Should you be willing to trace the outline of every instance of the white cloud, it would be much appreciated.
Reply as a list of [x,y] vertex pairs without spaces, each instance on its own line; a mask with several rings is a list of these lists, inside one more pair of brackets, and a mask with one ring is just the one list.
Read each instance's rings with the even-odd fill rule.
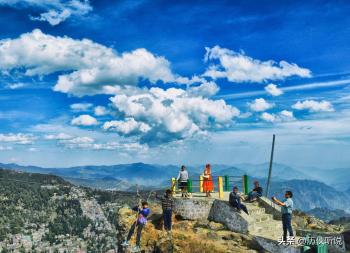
[[72,139],[64,140],[60,140],[58,143],[63,145],[68,148],[89,148],[95,141],[93,138],[84,136],[85,137],[76,137]]
[[74,137],[70,135],[65,133],[59,133],[57,134],[49,134],[44,136],[44,139],[49,140],[66,140],[71,139]]
[[88,111],[92,106],[93,108],[93,104],[89,103],[74,103],[76,104],[71,104],[70,107],[73,111],[78,111],[76,112],[83,111]]
[[292,106],[293,109],[300,110],[307,110],[311,112],[330,112],[334,111],[334,109],[332,105],[329,101],[325,101],[325,100],[319,102],[314,100],[306,100],[302,102],[299,101]]
[[4,87],[6,88],[11,89],[13,89],[11,90],[16,89],[22,88],[28,85],[24,83],[14,83],[12,84],[8,84]]
[[287,120],[294,120],[294,118],[295,120],[294,115],[292,111],[284,110],[280,112],[280,117],[282,117],[282,119]]
[[88,147],[87,148],[95,150],[117,150],[125,152],[145,151],[149,148],[148,147],[144,145],[142,145],[138,143],[128,143],[112,142],[109,142],[105,143],[95,143],[91,145]]
[[188,93],[194,96],[198,96],[209,97],[213,96],[218,93],[220,89],[216,83],[212,82],[208,82],[204,81],[198,86],[191,86],[187,89]]
[[124,114],[126,118],[132,118],[137,122],[142,122],[148,125],[151,129],[141,136],[144,142],[167,142],[190,137],[197,133],[213,128],[219,128],[232,123],[233,118],[239,116],[239,110],[232,106],[226,104],[224,100],[212,100],[200,96],[196,97],[190,96],[187,91],[182,89],[170,88],[165,90],[160,88],[153,88],[149,89],[140,89],[138,93],[128,94],[126,93],[114,96],[110,99],[118,112]]
[[274,104],[272,103],[268,103],[265,99],[261,98],[257,98],[259,99],[255,99],[253,102],[249,103],[249,106],[252,111],[259,112],[265,111],[274,107]]
[[102,106],[97,106],[94,108],[94,112],[95,116],[102,116],[106,115],[110,113],[108,109],[106,107]]
[[138,143],[130,142],[98,142],[93,138],[85,136],[81,137],[75,137],[71,139],[67,140],[61,140],[57,143],[67,148],[72,149],[78,149],[99,150],[117,150],[125,152],[143,151],[148,149],[147,145],[142,145]]
[[18,39],[8,39],[0,40],[0,69],[9,71],[25,69],[25,75],[30,76],[40,76],[63,71],[67,73],[59,75],[58,81],[54,88],[55,91],[73,94],[77,96],[101,94],[107,93],[108,89],[117,85],[137,85],[140,79],[148,79],[152,84],[158,81],[169,82],[173,82],[177,79],[170,70],[170,63],[163,57],[154,55],[142,47],[133,51],[120,54],[109,48],[86,39],[80,40],[76,40],[66,37],[58,37],[47,35],[37,29],[29,33],[22,34]]
[[105,122],[103,126],[103,130],[108,130],[115,131],[122,134],[127,135],[140,133],[144,133],[148,132],[151,128],[150,126],[142,122],[138,122],[134,120],[136,119],[131,118],[127,118],[123,121],[113,121]]
[[265,112],[261,114],[260,118],[265,121],[268,122],[274,123],[275,122],[285,122],[294,121],[295,119],[292,111],[282,110],[284,111],[279,112],[278,114],[270,113]]
[[85,137],[75,137],[71,139],[65,140],[61,140],[60,143],[76,144],[80,144],[93,143],[95,140],[93,138],[84,136]]
[[279,96],[283,94],[283,91],[277,87],[277,85],[270,83],[272,84],[269,84],[264,88],[267,93],[273,96]]
[[0,142],[8,142],[18,144],[23,144],[23,145],[27,144],[31,144],[38,138],[31,134],[16,133],[18,134],[8,133],[10,134],[0,134]]
[[221,78],[226,78],[232,82],[262,82],[268,80],[280,80],[291,76],[310,77],[311,73],[309,69],[299,67],[298,65],[284,61],[277,63],[271,60],[267,61],[261,61],[257,59],[254,59],[246,55],[242,52],[239,53],[231,50],[216,46],[212,48],[206,48],[206,55],[205,57],[206,61],[218,60],[221,65],[211,65],[203,75],[214,79]]
[[[292,86],[284,87],[280,89],[284,93],[293,91],[297,91],[310,90],[329,87],[345,86],[349,84],[350,84],[350,79],[346,79],[344,80],[329,81],[323,82],[316,82],[297,85]],[[230,93],[218,96],[224,99],[233,99],[238,98],[253,97],[260,96],[265,94],[265,91],[247,91],[249,92],[232,93]]]
[[72,119],[71,123],[72,125],[85,126],[90,126],[97,125],[98,123],[98,121],[93,117],[89,115],[83,114],[85,115],[81,115]]
[[27,8],[31,8],[36,10],[43,11],[38,17],[31,17],[32,20],[45,21],[53,26],[57,25],[71,17],[83,16],[92,11],[93,8],[90,4],[89,0],[35,0],[0,0],[0,5],[5,5],[21,9]]
[[275,114],[272,114],[270,113],[265,112],[261,114],[261,119],[265,120],[263,121],[271,122],[275,122],[276,120],[277,119]]

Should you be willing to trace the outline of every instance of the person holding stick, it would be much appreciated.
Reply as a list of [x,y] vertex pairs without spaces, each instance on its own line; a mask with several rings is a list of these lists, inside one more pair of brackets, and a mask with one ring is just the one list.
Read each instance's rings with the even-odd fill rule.
[[127,238],[122,244],[123,248],[129,246],[129,242],[131,238],[134,233],[136,227],[137,227],[136,244],[132,252],[138,252],[142,249],[140,247],[141,235],[142,231],[145,226],[147,222],[147,217],[150,213],[150,210],[146,201],[143,201],[141,207],[140,206],[136,206],[132,208],[132,210],[138,212],[138,216],[136,220],[132,225],[130,228]]

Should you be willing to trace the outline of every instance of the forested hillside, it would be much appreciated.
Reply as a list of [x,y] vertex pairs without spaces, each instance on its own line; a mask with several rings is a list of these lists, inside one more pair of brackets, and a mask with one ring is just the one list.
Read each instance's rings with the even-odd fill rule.
[[[54,251],[62,248],[68,252],[82,248],[86,249],[90,252],[106,251],[115,247],[116,231],[105,216],[103,210],[93,196],[94,192],[87,194],[85,189],[75,187],[57,176],[17,172],[0,169],[0,252],[40,252],[48,250]],[[100,238],[98,234],[104,234]]]

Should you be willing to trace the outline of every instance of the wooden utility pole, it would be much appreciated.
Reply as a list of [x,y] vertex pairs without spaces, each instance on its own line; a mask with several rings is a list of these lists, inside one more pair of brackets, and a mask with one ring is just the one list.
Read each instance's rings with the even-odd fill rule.
[[268,176],[266,189],[265,194],[266,197],[268,197],[269,190],[271,179],[272,169],[274,153],[275,139],[275,134],[273,134],[273,137],[272,146],[270,159],[269,170]]

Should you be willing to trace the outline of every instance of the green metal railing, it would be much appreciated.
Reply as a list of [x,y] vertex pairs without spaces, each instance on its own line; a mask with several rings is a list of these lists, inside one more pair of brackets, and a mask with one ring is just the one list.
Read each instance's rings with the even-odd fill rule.
[[[213,179],[212,179],[214,187],[214,191],[223,192],[228,192],[232,191],[232,187],[237,186],[244,194],[248,194],[249,190],[249,178],[247,175],[239,176],[230,176],[227,175],[223,176],[213,176]],[[187,192],[189,193],[200,192],[204,191],[202,185],[204,181],[201,177],[198,181],[198,179],[189,179],[187,182]],[[174,192],[177,187],[177,182],[174,177],[172,180],[172,188]],[[219,186],[219,181],[222,182],[222,190]],[[221,179],[218,178],[223,178]]]

